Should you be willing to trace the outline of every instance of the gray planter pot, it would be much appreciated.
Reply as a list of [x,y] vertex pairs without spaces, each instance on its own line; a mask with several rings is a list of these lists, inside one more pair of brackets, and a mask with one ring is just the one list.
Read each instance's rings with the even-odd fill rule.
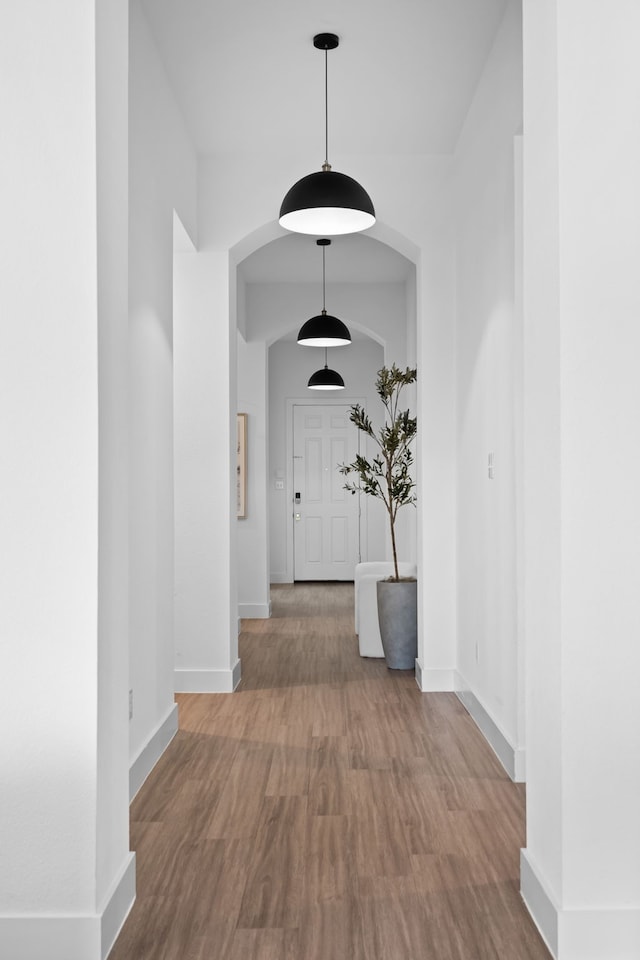
[[379,625],[382,644],[388,669],[410,670],[414,668],[417,655],[417,580],[411,580],[396,582],[381,580],[376,583]]

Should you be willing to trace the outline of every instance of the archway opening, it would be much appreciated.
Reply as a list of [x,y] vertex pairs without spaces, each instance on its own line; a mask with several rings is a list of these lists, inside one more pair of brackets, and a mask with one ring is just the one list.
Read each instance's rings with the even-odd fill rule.
[[[266,227],[248,237],[232,251],[232,286],[235,278],[238,349],[237,410],[248,414],[248,478],[247,515],[237,524],[240,616],[270,616],[270,584],[294,581],[294,498],[291,444],[292,410],[295,402],[312,402],[315,398],[306,386],[310,374],[320,365],[320,350],[296,344],[298,328],[322,307],[322,275],[315,240]],[[378,225],[376,234],[335,238],[326,265],[326,308],[342,319],[352,332],[352,345],[331,350],[331,362],[340,369],[346,381],[345,402],[363,402],[375,409],[374,375],[384,363],[415,364],[417,315],[416,272],[417,250],[384,225]],[[360,558],[384,559],[387,550],[384,518],[378,503],[368,504],[358,543]],[[415,526],[406,519],[406,555],[416,559]]]

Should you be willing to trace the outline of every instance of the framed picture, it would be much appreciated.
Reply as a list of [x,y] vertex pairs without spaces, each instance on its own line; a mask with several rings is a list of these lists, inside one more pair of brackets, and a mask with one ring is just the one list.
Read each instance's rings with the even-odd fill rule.
[[247,458],[247,414],[243,413],[237,413],[237,490],[236,494],[237,510],[237,518],[242,519],[246,518],[246,480]]

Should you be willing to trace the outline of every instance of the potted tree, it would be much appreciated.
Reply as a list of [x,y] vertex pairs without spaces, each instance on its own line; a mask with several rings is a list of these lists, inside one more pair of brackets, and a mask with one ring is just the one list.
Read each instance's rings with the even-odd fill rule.
[[359,491],[382,500],[388,515],[394,570],[394,574],[376,584],[380,633],[387,664],[391,669],[409,669],[413,667],[417,653],[417,583],[415,578],[400,578],[398,567],[395,524],[400,507],[417,502],[414,492],[415,484],[410,472],[413,461],[411,446],[417,430],[417,419],[410,416],[409,410],[399,410],[401,392],[404,387],[417,381],[417,370],[408,367],[403,372],[394,363],[391,368],[383,367],[377,374],[376,391],[383,404],[385,413],[383,425],[376,431],[364,408],[357,404],[351,407],[350,418],[357,428],[373,440],[379,449],[371,459],[359,453],[353,463],[340,465],[340,472],[346,476],[354,473],[355,479],[346,483],[344,488],[354,494]]

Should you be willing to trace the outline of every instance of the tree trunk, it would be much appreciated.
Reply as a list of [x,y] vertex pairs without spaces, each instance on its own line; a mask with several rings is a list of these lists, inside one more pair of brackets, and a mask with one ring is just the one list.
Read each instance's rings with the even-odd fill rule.
[[395,528],[394,519],[391,513],[389,513],[390,527],[391,538],[395,580],[398,581],[399,579],[398,563],[397,556],[395,534]]

